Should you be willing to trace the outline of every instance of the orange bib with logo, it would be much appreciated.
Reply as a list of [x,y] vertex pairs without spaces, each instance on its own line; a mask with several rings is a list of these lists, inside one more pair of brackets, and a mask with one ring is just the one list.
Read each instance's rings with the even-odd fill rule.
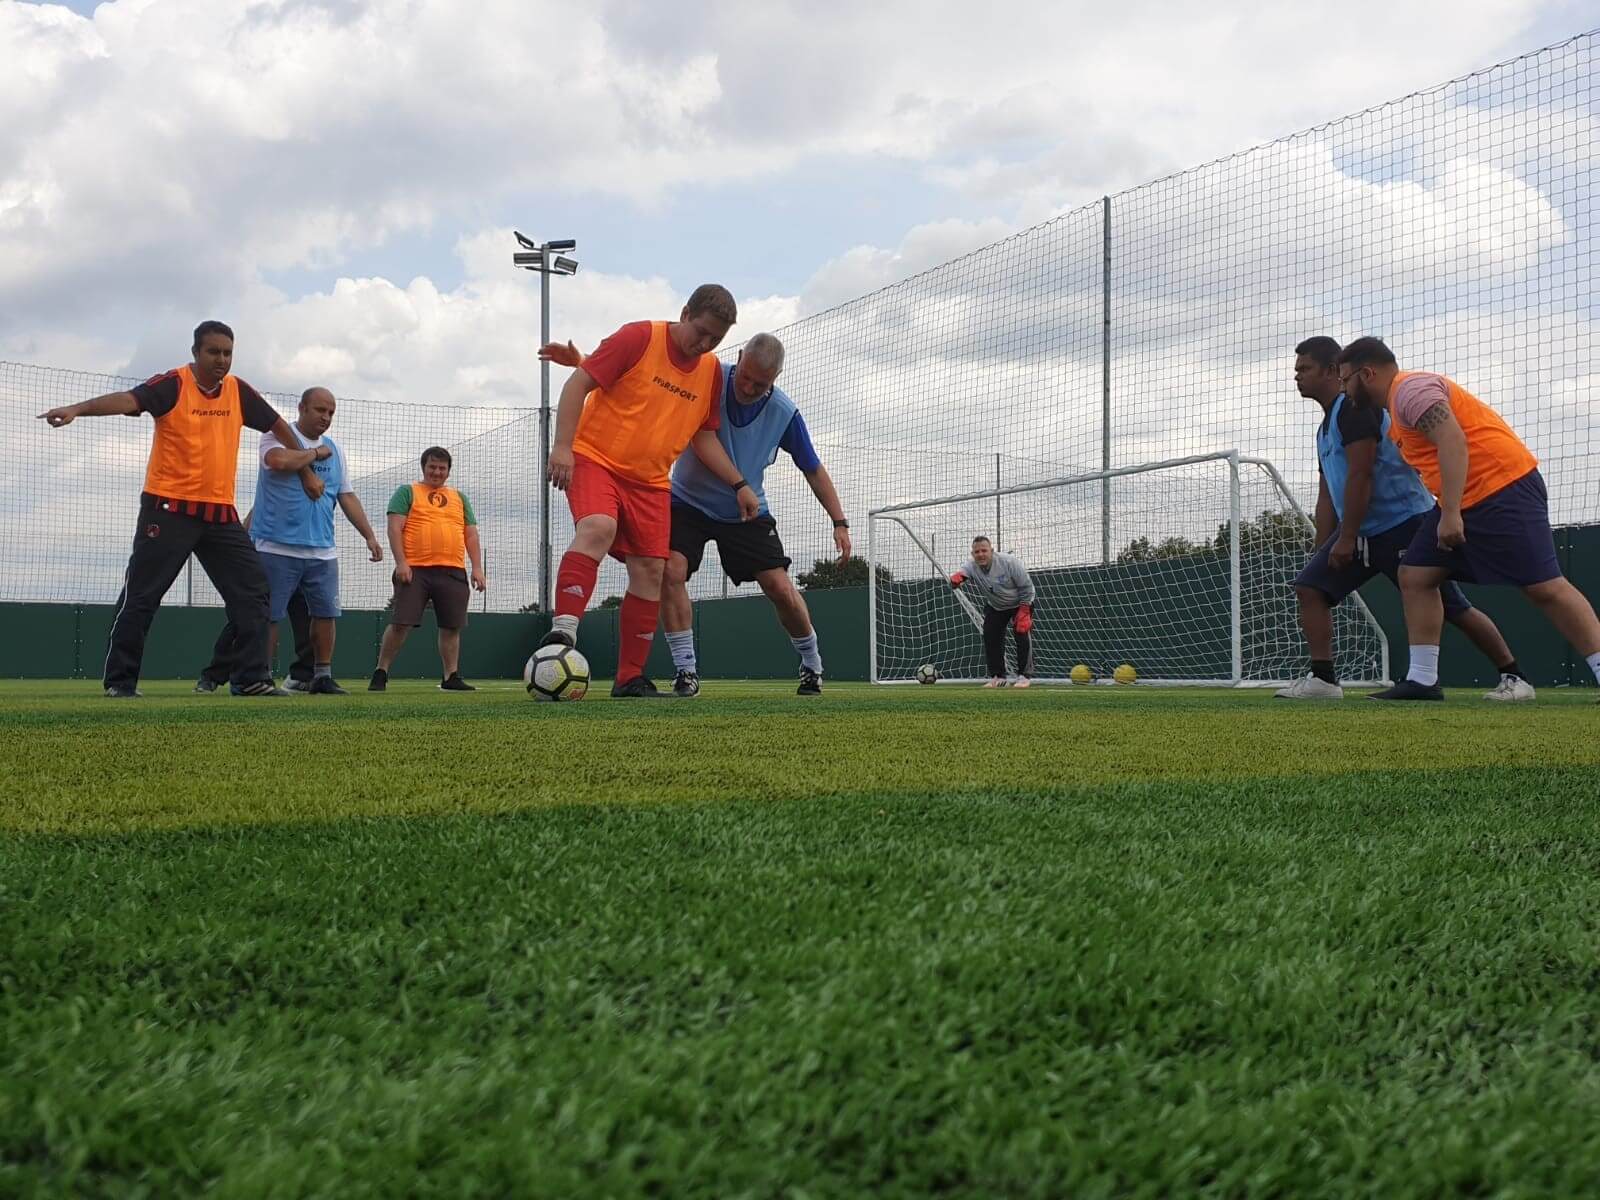
[[232,375],[226,376],[216,397],[201,392],[190,366],[179,368],[180,396],[172,409],[156,420],[144,486],[145,492],[167,498],[233,506],[238,453],[243,421],[243,412],[238,383]]
[[588,393],[572,449],[622,476],[651,487],[669,489],[671,467],[710,415],[711,393],[722,365],[713,354],[702,354],[692,369],[684,372],[674,364],[668,350],[667,322],[654,322],[647,347],[641,359],[611,387]]
[[460,493],[448,486],[432,488],[423,481],[411,484],[412,503],[403,528],[403,546],[408,563],[414,567],[440,566],[461,569],[464,563],[466,518],[465,507]]

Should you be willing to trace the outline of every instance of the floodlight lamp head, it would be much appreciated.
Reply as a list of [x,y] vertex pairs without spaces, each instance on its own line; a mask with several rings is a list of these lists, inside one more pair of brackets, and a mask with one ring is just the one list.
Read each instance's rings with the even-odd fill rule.
[[556,273],[564,275],[571,275],[576,273],[579,265],[576,260],[559,255],[554,258],[553,267]]
[[571,251],[576,249],[576,241],[573,239],[559,239],[546,242],[543,248],[553,251]]
[[539,249],[538,245],[518,230],[513,230],[514,235],[519,243],[525,248],[529,250],[535,250]]
[[513,262],[516,267],[532,270],[545,270],[543,253],[536,251],[530,252],[514,252],[513,257]]

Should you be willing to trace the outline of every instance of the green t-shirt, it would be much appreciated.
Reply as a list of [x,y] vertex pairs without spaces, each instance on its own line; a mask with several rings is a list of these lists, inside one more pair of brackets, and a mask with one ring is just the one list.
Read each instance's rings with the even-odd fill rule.
[[[413,503],[412,485],[406,484],[399,487],[392,495],[386,510],[387,514],[405,516],[410,513]],[[465,494],[458,491],[462,501],[466,526],[476,526],[475,515],[470,501]]]

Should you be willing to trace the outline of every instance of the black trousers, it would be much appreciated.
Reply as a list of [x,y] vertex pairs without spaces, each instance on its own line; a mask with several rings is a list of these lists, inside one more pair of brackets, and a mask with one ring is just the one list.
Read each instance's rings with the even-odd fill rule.
[[233,683],[246,684],[268,679],[269,585],[254,547],[239,521],[208,522],[172,509],[147,493],[141,497],[138,528],[111,632],[102,678],[106,687],[131,688],[137,686],[148,629],[163,598],[192,553],[223,599],[229,622],[236,627],[238,648],[229,673]]
[[[1020,609],[1014,608],[1002,610],[986,607],[984,614],[983,640],[990,676],[1004,678],[1007,674],[1005,659],[1005,633]],[[1013,630],[1018,674],[1031,677],[1033,669],[1030,635]]]
[[[311,637],[309,608],[303,592],[296,590],[287,603],[287,616],[292,630],[296,656],[288,672],[290,678],[302,682],[310,682],[314,675],[314,653]],[[224,626],[215,644],[212,660],[201,673],[201,678],[219,685],[229,680],[235,656],[238,651],[239,636],[237,627],[229,620]]]

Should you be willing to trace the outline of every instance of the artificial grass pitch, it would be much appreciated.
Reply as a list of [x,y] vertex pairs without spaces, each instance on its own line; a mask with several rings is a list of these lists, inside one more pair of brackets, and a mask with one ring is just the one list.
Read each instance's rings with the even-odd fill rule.
[[840,688],[808,701],[784,687],[711,683],[696,702],[533,704],[514,689],[448,697],[415,684],[382,695],[244,702],[156,685],[144,703],[106,702],[81,685],[7,685],[0,700],[0,1195],[1039,1195],[1583,1195],[1600,1179],[1600,832],[1600,747],[1591,692],[1547,693],[1535,706],[1490,706],[1463,692],[1442,706],[1290,705],[1258,693]]

